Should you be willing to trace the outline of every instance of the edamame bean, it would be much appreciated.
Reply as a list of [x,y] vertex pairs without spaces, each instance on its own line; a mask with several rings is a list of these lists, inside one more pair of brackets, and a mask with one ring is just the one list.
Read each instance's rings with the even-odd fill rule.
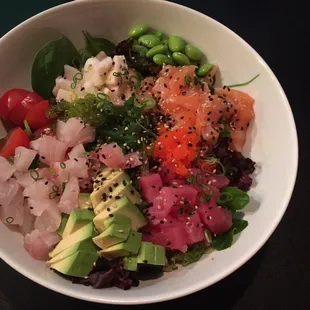
[[197,76],[203,77],[212,69],[213,65],[209,63],[208,63],[201,65],[196,72]]
[[170,36],[168,40],[168,44],[170,51],[175,52],[181,52],[183,51],[185,47],[185,43],[183,39],[181,37],[177,36]]
[[195,61],[199,61],[202,57],[202,52],[196,47],[190,44],[187,44],[185,47],[185,53],[188,57],[190,59]]
[[150,58],[157,54],[162,54],[166,53],[168,49],[167,45],[163,44],[162,44],[155,46],[148,51],[146,55],[146,56]]
[[133,45],[132,50],[135,52],[139,53],[139,55],[145,57],[147,54],[149,50],[145,46],[137,45]]
[[159,31],[157,31],[153,34],[156,36],[161,40],[162,40],[163,36],[163,32]]
[[172,57],[172,52],[169,50],[167,50],[166,54],[169,59],[170,59],[171,65],[175,65],[175,62]]
[[160,44],[160,39],[156,36],[151,34],[147,34],[142,36],[138,39],[138,41],[139,43],[149,48],[151,48],[155,46]]
[[172,55],[172,57],[178,64],[183,65],[190,65],[190,61],[188,57],[184,54],[180,52],[174,52]]
[[157,65],[161,65],[166,64],[173,65],[173,64],[167,55],[162,54],[158,54],[153,57],[154,64],[155,62]]
[[147,32],[149,28],[147,24],[139,24],[137,25],[136,25],[131,28],[130,29],[128,33],[130,38],[137,38],[143,35]]

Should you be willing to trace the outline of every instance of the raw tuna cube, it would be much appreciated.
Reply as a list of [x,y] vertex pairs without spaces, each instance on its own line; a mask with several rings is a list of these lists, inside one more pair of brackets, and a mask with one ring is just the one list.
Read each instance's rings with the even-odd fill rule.
[[149,174],[139,178],[139,182],[141,187],[143,196],[144,196],[149,203],[153,203],[155,199],[159,194],[159,192],[163,186],[161,178],[159,174]]

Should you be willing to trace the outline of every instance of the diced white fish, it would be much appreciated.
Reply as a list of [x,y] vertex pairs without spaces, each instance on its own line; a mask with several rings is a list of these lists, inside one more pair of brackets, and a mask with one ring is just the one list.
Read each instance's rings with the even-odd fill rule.
[[51,199],[49,198],[29,198],[28,201],[30,212],[32,214],[36,216],[41,216],[42,214],[46,209],[56,207],[57,203],[56,202],[56,198],[58,202],[58,199],[56,192],[50,192],[51,196],[49,197],[56,197]]
[[37,152],[33,150],[26,148],[22,146],[20,146],[15,149],[14,164],[15,168],[19,171],[23,171],[21,172],[27,171],[32,162],[36,156],[37,154]]
[[3,223],[7,224],[16,225],[23,225],[24,213],[23,204],[24,200],[22,187],[13,179],[9,179],[6,183],[1,184],[0,201],[0,219]]
[[96,56],[96,57],[100,62],[106,58],[108,57],[104,51],[100,51]]
[[89,161],[85,158],[74,158],[66,161],[62,163],[56,162],[58,163],[53,163],[51,167],[55,170],[57,177],[58,175],[58,180],[61,182],[67,182],[71,177],[75,177],[79,179],[85,179],[89,177],[89,170],[88,165],[85,164]]
[[68,154],[68,156],[70,159],[77,158],[86,158],[86,154],[84,153],[86,152],[84,147],[82,143],[78,144],[74,147],[72,149]]
[[118,76],[119,73],[122,73],[128,69],[128,67],[126,63],[126,60],[124,56],[119,56],[117,55],[113,57],[113,62],[114,64],[111,70],[107,75],[107,78],[105,84],[108,88],[113,87],[119,86],[121,82],[121,78],[119,77]]
[[69,181],[66,183],[66,187],[60,199],[60,201],[58,205],[59,210],[63,213],[70,214],[73,210],[78,208],[78,198],[80,190],[79,186],[78,179],[74,177],[71,177]]
[[65,65],[64,68],[64,78],[70,81],[73,81],[74,75],[75,77],[78,73],[82,73],[79,70],[74,67],[67,65]]
[[16,170],[16,168],[5,158],[1,156],[0,157],[0,172],[1,170],[0,177],[0,183],[7,181],[14,173]]
[[59,101],[64,100],[70,102],[75,99],[74,97],[74,93],[71,91],[65,90],[63,89],[59,89],[56,96],[56,100]]
[[[93,142],[95,138],[95,129],[81,121],[80,119],[76,118],[70,118],[64,125],[62,121],[57,121],[56,134],[58,140],[62,142],[69,147],[73,147],[81,143],[86,143]],[[56,161],[58,160],[53,160]]]
[[57,140],[56,137],[44,135],[38,139],[35,140],[30,143],[32,149],[36,150],[38,153],[40,157],[40,161],[48,165],[49,165],[53,162],[59,162],[63,161],[68,147],[68,145]]
[[106,58],[100,62],[99,67],[98,65],[98,70],[99,74],[103,77],[105,77],[109,71],[110,71],[112,67],[112,63],[113,61],[111,57],[108,57]]
[[49,258],[48,254],[61,239],[59,235],[55,232],[40,232],[40,231],[36,229],[32,231],[31,232],[31,233],[26,234],[24,241],[24,247],[29,254],[36,260],[45,261]]
[[25,199],[23,206],[24,214],[23,223],[19,226],[20,231],[24,236],[32,231],[34,227],[34,224],[36,217],[30,213],[29,206],[26,200]]
[[52,206],[47,208],[46,208],[44,212],[39,216],[35,219],[34,226],[34,228],[40,231],[53,232],[57,230],[60,225],[61,221],[61,216],[60,212],[56,206]]

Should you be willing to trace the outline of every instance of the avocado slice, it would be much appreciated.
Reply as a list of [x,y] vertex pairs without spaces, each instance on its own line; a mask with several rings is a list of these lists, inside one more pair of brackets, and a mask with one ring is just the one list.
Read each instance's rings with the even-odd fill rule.
[[68,220],[69,216],[68,214],[63,213],[62,216],[61,222],[59,227],[56,232],[62,237],[63,235],[64,230]]
[[105,191],[102,195],[103,201],[100,202],[96,207],[94,211],[96,215],[103,211],[103,210],[107,208],[116,200],[117,200],[119,196],[126,195],[129,200],[134,204],[140,204],[142,201],[141,196],[131,184],[127,184],[125,187],[123,184],[120,184],[115,188],[110,193],[111,187],[109,187],[109,192]]
[[[103,224],[104,224],[102,231],[111,225],[115,223],[120,224],[124,226],[128,226],[131,227],[131,219],[127,217],[120,214],[116,214],[112,217],[110,217],[106,220],[105,220]],[[99,232],[101,230],[97,228]]]
[[53,251],[50,252],[49,255],[51,258],[55,256],[70,247],[74,244],[89,238],[95,236],[96,234],[93,222],[90,222],[79,229],[70,235],[60,241]]
[[124,241],[128,238],[130,231],[130,226],[125,226],[121,224],[119,224],[115,223],[111,225],[99,235],[93,238],[93,242],[99,247],[102,249],[104,249]]
[[146,264],[160,266],[164,266],[166,262],[165,248],[161,246],[152,244],[153,243],[147,242],[142,242],[137,259],[137,263],[140,264]]
[[133,230],[137,231],[147,223],[147,222],[144,216],[141,212],[126,196],[123,196],[118,199],[114,200],[113,204],[94,217],[94,224],[98,230],[103,227],[106,220],[112,218],[116,215],[121,215],[130,218],[132,227]]
[[89,238],[74,244],[65,250],[55,256],[48,261],[47,262],[48,265],[50,265],[60,261],[73,254],[76,252],[81,251],[83,251],[95,253],[97,252],[97,248],[94,244],[91,238]]
[[119,257],[126,256],[132,254],[137,254],[141,245],[142,235],[141,233],[131,230],[127,240],[121,243],[112,246],[99,252],[100,255],[110,260]]
[[93,208],[90,198],[90,194],[88,193],[80,193],[78,199],[79,209],[91,209]]
[[98,258],[98,253],[94,252],[82,251],[78,251],[73,254],[53,264],[51,264],[50,268],[56,270],[61,273],[67,275],[77,277],[85,277],[89,274],[92,269]]
[[126,185],[130,183],[130,179],[128,175],[128,174],[123,171],[114,171],[107,177],[102,177],[103,181],[99,183],[95,183],[99,181],[96,179],[93,184],[100,184],[100,186],[96,186],[96,187],[92,193],[91,192],[90,198],[93,206],[96,208],[98,204],[102,201],[108,201],[110,193],[112,193],[113,189],[117,187],[119,185]]
[[109,178],[113,171],[116,171],[113,169],[105,166],[101,171],[102,172],[98,173],[96,179],[95,178],[93,188],[95,189],[99,187]]
[[132,255],[128,256],[125,256],[123,259],[123,265],[125,270],[133,271],[137,271],[138,265],[138,256],[136,255]]
[[79,229],[93,220],[94,216],[94,214],[92,211],[84,209],[85,210],[80,209],[76,209],[71,212],[71,213],[68,220],[64,230],[63,232],[63,236],[61,237],[65,238]]

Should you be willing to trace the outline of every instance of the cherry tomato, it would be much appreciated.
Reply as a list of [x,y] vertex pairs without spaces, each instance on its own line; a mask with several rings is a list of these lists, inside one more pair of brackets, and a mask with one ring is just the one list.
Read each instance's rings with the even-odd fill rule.
[[47,118],[46,114],[49,108],[49,104],[48,100],[44,100],[34,106],[27,114],[25,118],[31,128],[36,129],[42,128],[52,124],[55,120],[56,119],[51,119]]
[[12,109],[24,99],[29,93],[29,91],[20,89],[11,89],[2,95],[0,99],[0,117],[6,120],[8,120],[9,115]]
[[43,100],[39,95],[33,92],[21,89],[11,89],[4,94],[0,99],[0,117],[4,119],[9,120],[18,126],[23,126],[23,122],[26,115],[35,105]]
[[24,98],[22,100],[19,104],[16,104],[9,114],[9,120],[18,126],[23,126],[23,122],[25,118],[29,111],[31,111],[36,105],[37,104],[43,100],[40,96],[33,92],[29,92],[27,96]]
[[9,133],[4,140],[3,144],[0,148],[0,156],[2,156],[6,158],[8,158],[15,153],[15,149],[19,146],[23,146],[27,148],[29,148],[30,144],[30,141],[28,135],[19,127],[17,127],[12,130]]

